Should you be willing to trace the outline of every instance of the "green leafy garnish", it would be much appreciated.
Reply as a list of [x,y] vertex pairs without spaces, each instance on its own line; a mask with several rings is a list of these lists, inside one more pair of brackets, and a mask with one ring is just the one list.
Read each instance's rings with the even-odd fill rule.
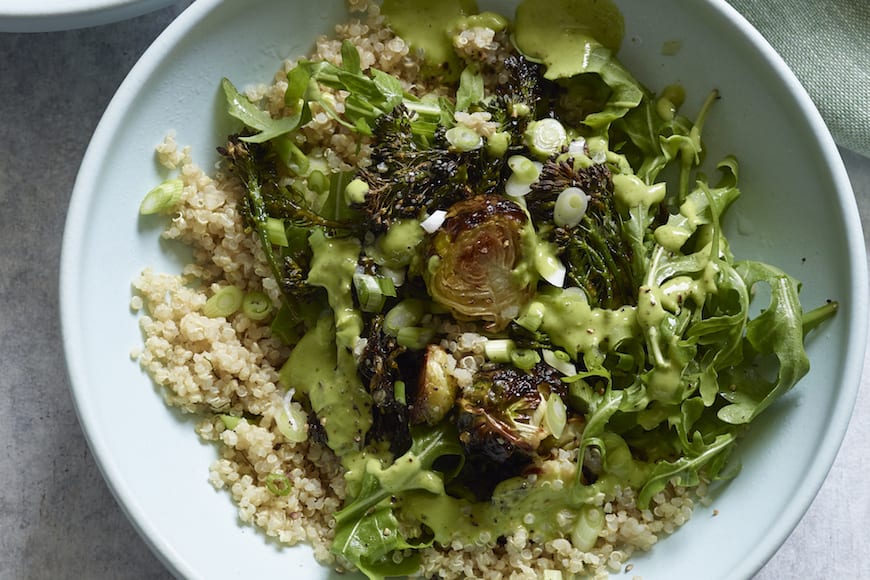
[[[360,492],[335,515],[337,526],[332,550],[354,563],[372,579],[398,574],[408,575],[417,569],[418,563],[412,558],[397,563],[390,557],[394,552],[410,547],[420,548],[431,544],[431,539],[404,538],[392,507],[402,493],[420,489],[433,494],[443,494],[445,482],[458,473],[464,461],[464,454],[455,431],[446,424],[434,429],[413,430],[411,448],[385,469],[375,457],[365,463]],[[440,460],[442,466],[440,470],[435,467]]]

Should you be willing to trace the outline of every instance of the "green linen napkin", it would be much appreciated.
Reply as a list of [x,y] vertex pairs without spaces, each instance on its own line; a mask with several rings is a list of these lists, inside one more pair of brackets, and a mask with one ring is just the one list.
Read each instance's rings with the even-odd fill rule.
[[870,157],[870,2],[866,0],[729,0],[730,4],[745,16],[780,54],[807,90],[826,122],[834,138],[839,145]]

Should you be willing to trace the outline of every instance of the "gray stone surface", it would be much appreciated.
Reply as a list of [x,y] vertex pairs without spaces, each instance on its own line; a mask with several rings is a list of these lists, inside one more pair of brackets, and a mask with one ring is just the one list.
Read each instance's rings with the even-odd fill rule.
[[[127,22],[77,31],[30,35],[0,34],[0,436],[5,448],[0,458],[0,579],[109,578],[169,578],[169,574],[136,533],[105,485],[77,422],[65,372],[58,317],[58,267],[65,213],[77,169],[90,137],[110,97],[143,50],[190,1],[183,1],[163,10]],[[793,534],[756,578],[760,580],[819,578],[870,578],[870,569],[864,555],[870,553],[870,463],[866,457],[870,435],[870,379],[865,375],[856,411],[838,459],[815,502]],[[870,226],[870,160],[844,151],[864,223]]]

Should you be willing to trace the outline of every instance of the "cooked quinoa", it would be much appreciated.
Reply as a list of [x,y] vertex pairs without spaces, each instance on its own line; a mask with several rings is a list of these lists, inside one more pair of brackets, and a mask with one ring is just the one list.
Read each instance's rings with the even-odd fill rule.
[[[178,171],[184,184],[181,203],[162,235],[192,248],[194,260],[177,275],[145,270],[133,281],[132,310],[142,313],[139,320],[145,343],[130,353],[156,382],[167,404],[201,417],[195,428],[201,438],[219,447],[219,459],[212,464],[207,480],[217,489],[226,489],[238,507],[239,518],[286,545],[309,543],[318,561],[342,571],[349,566],[330,552],[335,526],[333,515],[342,505],[346,493],[342,466],[330,449],[316,442],[290,442],[277,430],[275,418],[291,403],[278,383],[278,371],[291,351],[272,335],[269,324],[253,321],[240,311],[228,317],[209,318],[202,311],[208,297],[229,284],[246,291],[263,291],[278,308],[282,297],[257,240],[246,228],[237,206],[244,194],[236,180],[217,170],[212,176],[193,164],[189,148],[180,148],[171,133],[155,150],[160,164]],[[630,568],[625,563],[636,550],[649,550],[657,540],[688,521],[696,501],[705,491],[705,484],[692,491],[671,485],[654,497],[649,509],[638,509],[634,490],[617,488],[611,497],[600,493],[594,502],[604,510],[606,523],[593,550],[586,552],[575,549],[567,538],[539,542],[522,526],[502,540],[484,537],[475,545],[434,546],[423,551],[422,578],[540,578],[545,570],[562,570],[564,579],[576,576],[603,578]],[[419,57],[386,26],[375,4],[352,0],[349,7],[361,17],[336,27],[334,37],[317,39],[313,58],[339,63],[341,40],[349,39],[359,50],[362,68],[374,66],[402,79],[408,89],[422,86]],[[300,136],[309,147],[321,148],[331,170],[368,166],[370,149],[321,111],[312,111],[313,117]],[[451,355],[449,369],[461,387],[470,383],[476,370],[485,363],[483,337],[449,322],[441,345]],[[453,41],[463,58],[487,62],[493,72],[486,82],[498,83],[498,65],[507,50],[504,35],[485,28],[472,28],[459,33]],[[283,114],[286,73],[295,63],[286,61],[271,84],[248,88],[247,95],[277,117]],[[486,113],[458,113],[456,121],[485,136],[495,131]],[[280,473],[290,482],[284,495],[271,491],[268,481]],[[564,450],[554,461],[570,466],[578,459]],[[343,94],[332,94],[336,111],[343,111]],[[247,417],[230,428],[221,416]]]

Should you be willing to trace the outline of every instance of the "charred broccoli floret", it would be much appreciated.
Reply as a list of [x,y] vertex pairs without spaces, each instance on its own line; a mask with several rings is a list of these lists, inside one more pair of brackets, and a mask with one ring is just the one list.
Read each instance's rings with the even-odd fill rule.
[[551,220],[559,195],[568,188],[579,188],[588,198],[586,213],[575,227],[556,227],[549,233],[566,265],[568,280],[585,291],[591,305],[612,309],[634,303],[637,284],[633,278],[631,265],[632,253],[631,247],[623,236],[623,220],[615,204],[611,171],[603,163],[576,170],[570,159],[561,161],[551,159],[544,163],[539,180],[533,184],[526,200],[530,213],[538,220]]
[[359,177],[368,184],[369,190],[363,203],[359,205],[366,217],[369,228],[376,232],[385,232],[396,219],[417,218],[428,212],[446,208],[458,201],[479,193],[491,192],[496,188],[504,165],[503,159],[490,159],[483,149],[462,152],[451,149],[445,137],[443,127],[436,132],[432,143],[420,144],[412,133],[412,115],[404,105],[399,105],[391,112],[379,118],[375,126],[370,168],[359,171]]
[[513,135],[522,135],[529,121],[538,118],[538,109],[543,100],[549,84],[543,77],[543,68],[539,65],[517,55],[513,54],[504,59],[503,65],[504,73],[507,78],[497,86],[495,97],[486,105],[486,110],[491,113],[493,120],[501,125],[503,131],[508,131]]
[[226,146],[216,148],[224,160],[225,168],[233,175],[239,179],[245,190],[245,196],[239,207],[244,219],[256,233],[272,273],[281,288],[287,303],[291,304],[300,299],[307,299],[316,290],[306,283],[307,260],[304,255],[282,256],[280,249],[274,247],[270,238],[268,220],[273,216],[275,201],[283,195],[276,163],[271,150],[267,145],[247,143],[241,140],[239,135],[230,136]]

